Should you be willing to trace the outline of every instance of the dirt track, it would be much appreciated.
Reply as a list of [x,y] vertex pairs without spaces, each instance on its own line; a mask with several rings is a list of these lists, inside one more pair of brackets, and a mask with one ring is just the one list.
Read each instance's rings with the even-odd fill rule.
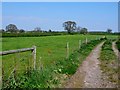
[[100,69],[99,63],[100,64],[99,58],[101,47],[103,44],[103,42],[100,44],[95,48],[94,48],[90,54],[86,59],[86,60],[83,61],[82,66],[81,64],[77,71],[67,82],[65,86],[65,88],[114,88],[114,84],[113,86],[110,82],[107,81],[106,76],[102,75],[102,71]]

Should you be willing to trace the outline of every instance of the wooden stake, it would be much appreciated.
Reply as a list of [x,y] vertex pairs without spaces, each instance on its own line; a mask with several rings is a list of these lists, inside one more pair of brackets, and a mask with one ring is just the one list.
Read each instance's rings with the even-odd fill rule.
[[34,71],[36,68],[36,46],[33,46],[33,48],[34,48],[32,53],[33,55],[34,67]]
[[69,42],[67,42],[67,53],[66,58],[70,57],[69,56]]

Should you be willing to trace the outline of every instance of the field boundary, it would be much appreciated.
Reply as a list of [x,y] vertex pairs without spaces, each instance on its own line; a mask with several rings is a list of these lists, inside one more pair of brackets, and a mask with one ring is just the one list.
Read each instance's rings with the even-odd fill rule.
[[[9,55],[10,54],[19,53],[23,52],[30,51],[32,52],[33,62],[33,67],[35,71],[36,67],[36,46],[31,47],[33,48],[25,48],[14,50],[4,51],[0,52],[0,56]],[[16,65],[15,65],[13,70],[11,72],[9,76],[8,75],[8,80],[10,78],[13,73],[13,78],[15,76],[16,70]],[[2,81],[3,75],[1,79],[0,77],[1,80],[0,81]],[[4,68],[0,68],[2,69]],[[4,70],[2,70],[2,71],[3,71]]]
[[33,48],[26,48],[14,50],[4,51],[0,52],[0,56],[3,55],[1,56],[5,55],[17,53],[29,51],[32,51],[32,53],[34,64],[34,70],[36,67],[36,46],[31,47]]

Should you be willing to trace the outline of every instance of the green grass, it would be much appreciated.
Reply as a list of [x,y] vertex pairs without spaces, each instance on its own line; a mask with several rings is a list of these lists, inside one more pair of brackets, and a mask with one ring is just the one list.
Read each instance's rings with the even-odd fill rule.
[[[96,39],[96,37],[98,38],[103,36],[89,35],[70,35],[66,36],[66,35],[64,36],[57,36],[41,37],[23,37],[7,38],[2,38],[2,51],[10,50],[15,49],[25,48],[32,47],[34,45],[38,46],[37,47],[37,67],[40,60],[43,66],[45,66],[53,64],[59,59],[60,60],[65,58],[66,56],[66,43],[69,42],[70,50],[70,54],[75,50],[79,49],[78,48],[78,41],[80,40],[84,41],[86,37],[90,40],[92,39]],[[4,69],[5,71],[9,68],[14,65],[14,60],[18,61],[19,62],[23,58],[25,63],[26,62],[31,58],[31,55],[28,55],[32,53],[30,52],[26,52],[28,53],[24,52],[26,53],[21,53],[21,55],[16,54],[4,56],[2,57]],[[19,63],[21,64],[23,62]],[[24,58],[25,57],[27,58]]]
[[112,40],[108,40],[103,44],[100,57],[101,62],[100,66],[102,71],[103,71],[104,74],[108,76],[108,79],[109,81],[117,83],[118,79],[117,74],[118,76],[118,70],[117,61],[117,57],[112,49]]
[[69,58],[63,60],[59,60],[50,67],[50,66],[45,67],[37,68],[39,70],[29,70],[23,75],[21,75],[15,79],[17,80],[15,82],[14,78],[11,78],[8,83],[10,84],[5,85],[7,84],[3,85],[8,88],[10,87],[15,88],[29,88],[27,87],[32,88],[48,88],[48,87],[52,88],[57,87],[61,87],[61,82],[64,81],[65,81],[66,77],[64,76],[67,76],[67,79],[69,75],[73,75],[76,71],[78,67],[86,57],[97,44],[101,42],[101,40],[94,40],[92,41],[87,44],[82,44],[81,49],[74,51],[69,57]]
[[[78,41],[81,40],[85,40],[86,36],[84,35],[71,35],[67,36],[57,36],[41,37],[24,37],[8,38],[3,38],[2,43],[2,51],[16,49],[24,48],[33,47],[31,46],[36,45],[37,47],[37,62],[41,56],[41,60],[44,65],[48,65],[49,64],[54,62],[52,61],[57,61],[59,59],[65,58],[66,56],[66,43],[69,42],[70,46],[70,52],[71,54],[74,50],[78,49]],[[3,56],[3,60],[11,60],[12,54],[9,58],[9,54],[8,56]],[[96,36],[92,35],[94,36],[87,36],[89,40],[90,39],[96,39]],[[14,54],[13,56],[15,56]]]
[[116,58],[114,57],[116,57],[112,49],[112,41],[108,40],[107,40],[102,47],[101,58],[102,60],[106,60],[110,61],[111,60],[115,60]]
[[[33,47],[31,46],[36,45],[37,47],[37,62],[41,56],[41,60],[44,65],[48,65],[49,64],[54,62],[52,61],[55,61],[59,59],[61,59],[65,57],[66,57],[66,43],[69,42],[70,46],[70,52],[71,54],[74,50],[78,49],[78,41],[80,40],[84,41],[86,37],[90,40],[95,39],[103,36],[89,35],[70,35],[66,36],[66,35],[64,36],[57,36],[41,37],[23,37],[7,38],[3,38],[2,41],[2,51],[16,49],[24,48]],[[9,54],[8,56],[3,56],[3,60],[11,60],[11,58],[12,54],[9,58]],[[113,36],[112,37],[116,37],[117,36]],[[107,37],[111,37],[111,36],[109,36]]]
[[[23,86],[20,86],[23,84],[19,84],[15,86],[18,87],[44,87],[55,87],[54,85],[61,83],[59,82],[61,81],[57,78],[64,77],[64,74],[67,75],[75,73],[76,70],[78,66],[90,52],[93,48],[98,42],[95,42],[93,41],[92,44],[87,44],[90,46],[83,45],[80,51],[79,52],[77,51],[79,46],[78,45],[78,41],[80,40],[84,41],[87,36],[88,40],[95,40],[93,39],[99,38],[104,36],[100,35],[66,35],[64,36],[58,36],[40,37],[23,37],[7,38],[3,38],[2,41],[2,51],[16,49],[32,47],[34,45],[38,46],[37,47],[37,66],[38,70],[40,66],[41,69],[38,71],[40,72],[32,71],[33,73],[30,74],[30,77],[25,76],[25,75],[21,75],[22,77],[20,78],[24,78],[23,83],[24,83]],[[25,71],[26,70],[29,72],[30,69],[27,68],[32,68],[32,62],[33,62],[31,58],[31,52],[25,52],[23,53],[10,55],[4,56],[2,58],[3,64],[3,68],[4,74],[6,72],[5,77],[8,77],[15,64],[17,63],[17,69],[19,69],[20,73]],[[70,54],[69,59],[66,60],[66,43],[69,42],[70,48]],[[117,36],[110,36],[110,35],[106,37],[109,38],[117,38]],[[36,78],[37,81],[34,82],[32,81],[35,81],[31,79],[35,79]],[[12,83],[11,86],[15,87],[14,83]],[[64,80],[64,78],[61,78],[61,80]],[[38,74],[40,79],[37,79],[38,78]],[[15,82],[11,79],[12,81],[10,82]],[[32,82],[32,85],[29,83]],[[38,86],[37,83],[40,83]],[[29,80],[31,81],[26,81]],[[25,74],[27,75],[29,74]],[[43,79],[44,77],[44,81]],[[31,62],[28,62],[29,61]],[[22,83],[22,80],[21,81]]]
[[73,52],[73,54],[71,54],[69,58],[63,61],[60,61],[56,64],[60,67],[58,68],[61,69],[61,73],[71,75],[75,73],[78,67],[82,62],[89,54],[96,45],[102,41],[100,40],[94,40],[92,41],[87,44],[82,44],[81,48],[80,49]]

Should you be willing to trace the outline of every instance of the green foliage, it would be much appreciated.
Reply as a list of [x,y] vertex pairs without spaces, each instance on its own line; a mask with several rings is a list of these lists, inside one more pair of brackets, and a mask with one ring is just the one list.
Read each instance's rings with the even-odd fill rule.
[[63,60],[58,62],[57,64],[59,67],[60,70],[61,68],[61,73],[66,74],[67,74],[71,75],[75,73],[78,67],[82,62],[85,58],[87,56],[88,56],[92,49],[99,43],[101,42],[98,40],[94,40],[90,42],[87,44],[83,44],[80,49],[80,50],[73,51],[75,52],[71,54],[67,60],[66,58],[63,62]]
[[[85,58],[90,52],[94,47],[94,46],[100,42],[101,41],[94,40],[96,41],[91,41],[90,43],[82,45],[80,50],[76,50],[70,55],[68,59],[62,60],[58,60],[58,62],[54,65],[50,67],[43,68],[36,70],[26,71],[28,72],[24,75],[22,75],[16,78],[16,79],[15,81],[13,77],[8,84],[7,88],[29,88],[27,87],[32,88],[48,88],[52,86],[50,85],[55,85],[56,83],[56,85],[60,83],[60,80],[53,77],[57,76],[58,72],[60,74],[64,74],[71,75],[75,73],[78,67],[82,62]],[[83,57],[81,58],[78,57]]]
[[80,31],[81,34],[87,34],[88,32],[87,28],[82,28]]
[[35,37],[48,36],[53,36],[62,35],[66,35],[66,33],[62,33],[52,32],[48,33],[50,32],[43,32],[45,33],[39,32],[31,32],[23,33],[25,32],[19,33],[8,33],[4,32],[6,33],[2,33],[2,37]]
[[103,60],[114,60],[116,56],[115,55],[112,49],[112,41],[111,40],[107,40],[102,47],[102,50],[100,59]]
[[[53,37],[55,36],[45,37],[25,37],[7,38],[3,38],[2,43],[3,41],[3,50],[10,50],[14,49],[27,48],[33,46],[31,45],[36,45],[37,47],[37,61],[36,59],[37,65],[37,71],[28,70],[27,73],[22,74],[19,76],[14,80],[14,78],[11,78],[10,82],[12,84],[8,83],[7,87],[12,88],[18,88],[16,87],[25,88],[29,88],[27,87],[34,88],[51,88],[58,87],[58,86],[61,82],[61,80],[64,80],[65,76],[63,75],[71,75],[75,73],[78,67],[90,52],[99,42],[102,42],[99,40],[91,40],[94,39],[97,37],[101,37],[103,36],[85,35],[67,35],[65,36],[59,36]],[[3,61],[4,69],[4,71],[8,70],[9,67],[14,64],[13,59],[15,56],[13,55],[2,57]],[[86,37],[92,41],[87,44],[83,43],[80,50],[78,50],[78,41],[80,40],[84,41]],[[65,59],[66,55],[66,42],[68,42],[69,40],[70,46],[70,55],[68,59]],[[44,65],[43,66],[40,70],[40,63]],[[20,58],[23,58],[21,57],[27,54],[25,53],[24,53]],[[18,61],[19,61],[19,57],[18,59],[16,56],[17,60]],[[27,61],[27,59],[23,60],[26,61]],[[23,64],[26,64],[27,62]],[[6,85],[5,83],[4,87]],[[42,57],[41,59],[40,58],[40,57]],[[41,63],[39,60],[40,59]],[[111,37],[110,35],[109,37]],[[21,69],[20,67],[19,69]],[[10,61],[12,62],[9,62]]]
[[76,29],[76,22],[72,21],[67,21],[63,23],[63,25],[64,29],[68,31],[68,35],[69,34],[74,30]]
[[108,79],[109,81],[117,83],[118,79],[118,75],[117,77],[118,73],[118,71],[117,60],[116,62],[117,59],[115,54],[113,50],[112,49],[112,40],[107,40],[103,45],[101,51],[100,57],[101,63],[100,65],[102,72],[108,76]]
[[120,39],[118,39],[118,41],[116,43],[117,47],[120,53]]
[[6,26],[6,30],[7,32],[11,32],[14,33],[12,32],[16,33],[18,31],[17,26],[13,24],[8,24],[10,25]]

